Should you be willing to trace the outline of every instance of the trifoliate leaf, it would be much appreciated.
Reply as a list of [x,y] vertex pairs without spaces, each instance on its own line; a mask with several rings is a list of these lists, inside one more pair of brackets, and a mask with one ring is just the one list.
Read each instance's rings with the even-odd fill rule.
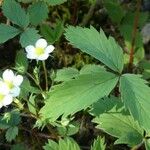
[[63,21],[58,20],[56,23],[55,27],[53,28],[52,29],[49,25],[45,24],[42,24],[40,28],[41,33],[45,39],[47,39],[48,42],[52,44],[57,41],[58,41],[62,34],[63,34],[64,28]]
[[117,83],[118,81],[118,76],[112,73],[108,72],[104,70],[102,70],[95,72],[91,73],[83,74],[79,76],[74,79],[70,80],[58,85],[54,86],[50,92],[49,91],[49,96],[46,101],[44,106],[41,110],[40,112],[43,118],[49,118],[53,120],[56,120],[59,116],[64,115],[64,117],[68,115],[73,114],[79,111],[88,107],[95,102],[101,98],[105,96],[108,96]]
[[39,35],[37,30],[34,28],[30,28],[26,29],[21,35],[20,38],[20,42],[23,48],[24,47],[25,47],[29,45],[35,45],[36,41],[40,38],[40,35]]
[[9,143],[10,142],[15,139],[18,134],[18,127],[15,126],[10,128],[7,130],[5,137],[6,135],[6,139]]
[[14,0],[5,0],[3,3],[2,7],[3,13],[8,19],[15,24],[16,24],[21,27],[24,28],[26,28],[29,24],[29,16],[28,16],[23,8],[22,9],[19,3],[18,3]]
[[40,24],[40,22],[41,24],[43,20],[44,21],[48,16],[48,8],[45,2],[41,1],[37,1],[39,2],[34,3],[28,7],[28,11],[30,19],[31,24],[36,25]]
[[59,5],[67,1],[68,0],[45,0],[48,4],[54,6],[55,5]]
[[106,146],[105,143],[105,139],[100,137],[99,138],[98,136],[96,140],[94,140],[93,146],[92,144],[91,150],[105,150]]
[[0,35],[3,35],[1,36],[0,37],[0,43],[3,43],[12,38],[19,34],[21,31],[20,30],[9,25],[4,24],[0,24]]
[[107,133],[113,136],[118,138],[118,140],[116,140],[115,144],[128,144],[130,146],[134,146],[140,143],[143,139],[143,131],[140,127],[137,122],[136,123],[132,117],[133,116],[125,115],[127,114],[122,114],[121,109],[120,110],[116,110],[115,106],[113,109],[107,112],[102,114],[98,117],[96,117],[93,121],[98,124],[97,128],[101,129]]
[[51,140],[48,140],[48,142],[44,147],[43,146],[44,150],[80,150],[80,149],[77,143],[71,138],[63,138],[65,139],[60,139],[58,144],[55,142]]
[[147,132],[149,132],[150,130],[150,108],[150,103],[149,99],[150,95],[150,88],[146,85],[147,83],[148,82],[142,79],[141,79],[139,75],[129,74],[125,74],[121,76],[120,83],[120,87],[121,97],[126,107],[127,108],[128,108],[132,115]]
[[16,56],[15,63],[15,69],[20,73],[25,73],[27,71],[28,67],[28,60],[24,51],[23,50],[19,50],[21,51],[18,51]]
[[85,28],[69,26],[66,30],[65,36],[66,34],[66,39],[74,46],[77,48],[81,49],[84,52],[94,57],[106,65],[111,69],[117,72],[121,73],[123,69],[123,52],[121,48],[116,42],[113,37],[110,36],[108,39],[102,30],[101,30],[100,34],[95,28],[91,26],[89,30],[89,28]]

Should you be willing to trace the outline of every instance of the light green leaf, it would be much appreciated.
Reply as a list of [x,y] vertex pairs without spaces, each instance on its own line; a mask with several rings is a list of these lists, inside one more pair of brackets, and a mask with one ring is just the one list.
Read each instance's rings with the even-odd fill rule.
[[55,5],[59,5],[67,1],[68,0],[45,0],[48,4],[54,6]]
[[25,28],[29,25],[29,16],[28,16],[23,8],[22,9],[19,3],[18,3],[14,0],[5,0],[3,3],[2,7],[3,13],[8,19],[15,24],[19,25],[20,27]]
[[6,135],[6,139],[9,143],[10,142],[15,139],[18,134],[18,127],[15,126],[10,128],[7,130],[5,137]]
[[145,146],[146,150],[150,150],[150,139],[145,139]]
[[60,139],[58,144],[55,142],[51,140],[48,140],[48,142],[44,147],[43,146],[44,150],[80,150],[80,149],[77,143],[71,138],[63,138],[65,139]]
[[71,68],[65,68],[57,70],[56,77],[54,80],[55,81],[67,81],[79,75],[79,71],[77,69],[73,68],[69,67]]
[[20,38],[20,42],[23,48],[24,47],[25,47],[29,45],[35,45],[36,41],[40,38],[40,35],[39,35],[37,30],[34,28],[28,28],[21,34]]
[[49,96],[47,100],[46,101],[45,105],[41,110],[40,112],[43,118],[49,118],[53,120],[56,120],[59,116],[64,115],[64,117],[68,115],[73,114],[79,111],[88,107],[99,99],[105,96],[109,95],[109,94],[118,82],[118,76],[109,72],[102,70],[100,71],[99,71],[87,74],[83,74],[73,79],[56,86],[52,87],[52,91],[49,92]]
[[114,22],[119,24],[123,18],[125,14],[125,13],[118,0],[105,0],[104,3],[105,8],[106,8],[109,15],[112,20],[113,22],[114,20]]
[[62,35],[64,30],[64,26],[62,21],[58,20],[56,23],[55,27],[53,28],[52,29],[49,25],[45,24],[42,24],[40,28],[41,33],[45,38],[45,40],[46,38],[48,42],[52,44],[57,41],[58,41],[61,36]]
[[92,145],[91,150],[105,150],[106,149],[105,140],[104,138],[99,137],[98,136],[96,140],[94,140],[93,147]]
[[0,36],[1,34],[0,39],[0,43],[3,43],[12,38],[19,34],[21,31],[18,29],[8,25],[4,24],[0,24]]
[[28,7],[28,11],[30,19],[31,24],[36,25],[40,24],[40,22],[41,24],[43,20],[44,21],[48,16],[48,8],[45,2],[41,1],[37,1],[39,2],[34,3]]
[[137,122],[135,122],[133,118],[131,116],[124,114],[121,113],[122,109],[118,110],[117,111],[115,107],[113,109],[107,112],[102,114],[98,117],[96,117],[93,121],[98,124],[97,128],[101,129],[107,133],[115,137],[120,138],[114,143],[117,144],[128,144],[130,146],[134,146],[140,143],[141,143],[142,139],[143,139],[142,134],[143,136],[143,131],[140,127]]
[[150,131],[150,108],[150,103],[149,99],[150,95],[150,88],[146,85],[147,83],[148,82],[142,79],[141,79],[139,75],[129,74],[125,74],[121,76],[120,81],[120,87],[121,97],[126,107],[127,108],[128,108],[130,112],[133,116],[135,120],[137,120],[142,127],[148,132]]
[[31,94],[29,98],[29,100],[27,104],[30,112],[33,114],[37,115],[36,108],[35,97],[36,96]]
[[91,108],[90,113],[95,116],[99,116],[99,115],[109,111],[110,110],[114,107],[118,108],[118,109],[123,106],[123,104],[119,98],[112,96],[109,98],[110,97],[106,97],[104,98],[99,100],[93,104]]
[[100,34],[94,27],[91,26],[89,30],[89,28],[85,28],[69,26],[66,30],[65,36],[66,34],[66,39],[74,46],[77,48],[81,49],[84,52],[94,57],[99,60],[106,65],[111,69],[120,73],[122,72],[123,68],[123,52],[121,48],[116,42],[113,37],[109,36],[111,37],[107,38],[102,30],[101,30]]
[[16,56],[15,63],[15,69],[20,73],[25,73],[27,71],[28,67],[28,60],[24,51],[23,50],[19,50],[21,51],[18,51]]

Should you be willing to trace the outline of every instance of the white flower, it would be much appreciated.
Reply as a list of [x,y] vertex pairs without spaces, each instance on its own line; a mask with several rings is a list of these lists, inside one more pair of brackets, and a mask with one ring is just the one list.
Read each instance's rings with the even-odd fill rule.
[[12,70],[7,69],[7,70],[4,71],[2,75],[3,79],[3,81],[7,86],[10,92],[9,92],[13,97],[17,97],[20,93],[20,87],[19,87],[23,81],[23,77],[20,75],[15,75]]
[[8,93],[10,92],[8,86],[2,81],[0,81],[0,108],[4,106],[6,106],[12,103],[13,99],[12,95]]
[[48,45],[46,40],[41,38],[42,39],[37,40],[37,43],[36,41],[35,46],[31,45],[27,46],[25,49],[27,53],[27,58],[31,59],[42,60],[46,60],[49,56],[49,55],[52,51],[53,53],[54,47],[53,45]]

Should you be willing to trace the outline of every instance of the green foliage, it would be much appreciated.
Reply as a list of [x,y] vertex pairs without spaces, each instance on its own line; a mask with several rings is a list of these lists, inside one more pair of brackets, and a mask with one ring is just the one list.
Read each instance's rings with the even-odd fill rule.
[[41,33],[44,37],[44,38],[48,40],[48,42],[52,44],[57,41],[58,41],[62,34],[64,30],[64,26],[62,21],[58,20],[56,23],[55,27],[53,28],[52,29],[49,25],[45,24],[42,24],[40,28]]
[[28,11],[30,18],[30,20],[31,24],[36,25],[40,24],[40,22],[41,24],[43,20],[44,21],[48,16],[48,8],[45,2],[41,1],[37,1],[39,2],[34,3],[28,7]]
[[111,69],[117,72],[121,73],[123,68],[123,52],[120,46],[115,42],[114,38],[110,37],[107,40],[107,38],[102,30],[101,30],[100,34],[95,28],[94,29],[91,25],[90,29],[86,28],[77,27],[69,26],[66,30],[65,36],[66,34],[66,39],[74,46],[77,48],[81,49],[84,52],[94,57],[99,60],[106,65]]
[[134,146],[140,143],[142,143],[141,142],[143,138],[143,131],[140,127],[137,122],[135,122],[133,118],[130,116],[126,114],[123,114],[122,109],[116,110],[115,106],[114,108],[102,114],[94,119],[93,121],[98,124],[97,128],[99,128],[103,130],[107,133],[118,138],[118,140],[114,143],[117,144],[127,144],[131,146]]
[[60,139],[58,144],[55,142],[51,140],[48,140],[48,142],[44,147],[43,146],[44,150],[80,150],[80,149],[77,143],[71,138],[67,138],[63,139]]
[[68,0],[45,0],[48,4],[54,6],[55,5],[59,5],[67,1]]
[[3,43],[12,38],[19,34],[21,31],[18,29],[8,25],[4,24],[0,24],[0,35],[3,35],[1,36],[0,37],[0,43]]
[[3,13],[9,20],[10,18],[10,21],[19,26],[23,28],[26,28],[29,24],[29,16],[28,16],[23,8],[22,9],[19,3],[18,3],[14,0],[5,0],[3,3],[2,7]]
[[14,127],[9,128],[6,133],[6,139],[9,143],[10,142],[15,139],[18,134],[18,127],[14,126]]
[[118,78],[116,75],[106,71],[103,69],[96,70],[91,73],[83,74],[82,74],[74,79],[65,82],[59,85],[54,86],[50,92],[49,91],[49,96],[46,101],[44,106],[41,110],[40,112],[43,118],[49,118],[53,120],[54,121],[61,115],[67,116],[68,115],[73,114],[79,111],[88,107],[99,99],[105,96],[108,96],[109,94],[113,89],[117,83],[118,82]]
[[21,51],[18,51],[16,56],[15,63],[15,69],[20,73],[24,73],[22,74],[26,73],[26,72],[28,68],[28,61],[26,55],[23,50],[19,50]]
[[79,71],[77,69],[73,68],[69,67],[71,68],[65,68],[58,70],[57,69],[56,78],[53,80],[58,82],[61,81],[67,81],[73,78],[78,76],[79,75]]
[[34,45],[36,41],[40,38],[40,35],[39,35],[37,30],[34,28],[28,28],[21,34],[20,38],[20,42],[23,48],[24,47],[25,47],[29,45]]
[[119,23],[120,23],[123,18],[125,14],[125,13],[121,6],[120,7],[120,2],[117,0],[104,0],[104,5],[107,10],[110,17],[114,22]]
[[142,79],[141,79],[139,75],[129,74],[125,74],[121,76],[120,81],[120,85],[121,97],[125,105],[129,110],[133,116],[145,130],[149,132],[150,130],[150,123],[149,118],[150,120],[149,110],[150,106],[150,102],[148,99],[150,96],[150,88],[146,85],[147,83],[148,82]]
[[16,144],[12,146],[11,150],[28,150],[27,146],[25,144],[21,143],[20,144]]
[[93,145],[91,148],[91,150],[105,150],[106,146],[105,143],[105,139],[100,137],[97,137],[96,141],[95,139]]

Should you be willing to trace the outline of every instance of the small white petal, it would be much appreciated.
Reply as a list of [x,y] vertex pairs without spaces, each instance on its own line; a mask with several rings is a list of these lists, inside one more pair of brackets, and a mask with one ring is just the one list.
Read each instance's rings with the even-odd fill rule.
[[46,53],[42,55],[37,57],[37,60],[46,60],[49,56],[50,55]]
[[27,56],[28,59],[36,59],[36,55],[33,53],[28,53]]
[[27,53],[32,53],[30,52],[34,53],[35,49],[35,47],[31,45],[30,45],[25,48],[25,49]]
[[15,76],[13,83],[15,86],[20,86],[23,81],[23,76],[19,75]]
[[20,92],[20,88],[17,86],[13,88],[10,92],[10,94],[14,97],[15,97],[19,96]]
[[45,52],[48,53],[54,52],[52,51],[56,48],[52,45],[50,45],[46,47]]
[[10,95],[6,95],[3,100],[2,102],[4,106],[6,106],[12,103],[13,99],[14,98]]
[[35,45],[36,49],[37,47],[40,48],[46,48],[47,46],[47,41],[44,39],[42,38],[38,40],[37,41]]
[[5,95],[9,93],[10,91],[7,85],[8,84],[3,83],[5,82],[0,81],[0,93]]
[[4,81],[12,81],[13,80],[15,75],[14,74],[12,70],[7,69],[7,70],[4,71],[2,76]]

